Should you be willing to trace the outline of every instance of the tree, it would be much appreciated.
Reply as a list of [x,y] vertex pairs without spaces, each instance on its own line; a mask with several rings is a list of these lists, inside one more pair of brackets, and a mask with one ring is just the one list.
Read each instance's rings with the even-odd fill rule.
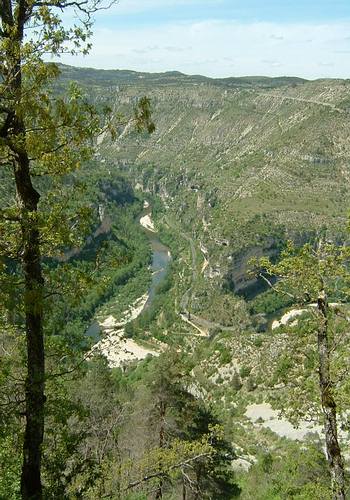
[[[144,376],[136,395],[137,400],[133,404],[136,414],[134,433],[137,437],[137,454],[144,448],[141,458],[133,458],[134,465],[140,464],[133,473],[136,477],[134,481],[130,481],[133,488],[152,488],[155,493],[155,498],[164,498],[169,491],[180,495],[184,498],[202,499],[207,498],[232,498],[238,495],[239,491],[234,481],[234,477],[230,466],[234,455],[231,445],[225,440],[220,423],[201,399],[196,398],[191,392],[194,382],[190,374],[191,367],[178,352],[166,352],[151,362],[149,371]],[[140,428],[144,444],[137,434],[137,426]]]
[[241,499],[245,500],[256,498],[260,500],[282,499],[315,500],[331,500],[331,491],[329,485],[329,472],[321,443],[317,441],[310,440],[301,447],[299,442],[288,441],[272,453],[266,452],[257,454],[257,462],[243,475],[241,484],[242,488]]
[[[55,92],[53,83],[59,74],[58,65],[45,63],[43,58],[48,54],[55,55],[65,52],[89,51],[88,37],[91,33],[91,17],[94,12],[111,4],[102,0],[0,0],[0,155],[1,179],[7,191],[6,203],[2,205],[0,216],[0,234],[2,306],[11,311],[17,303],[15,318],[19,329],[24,329],[26,338],[25,425],[21,487],[22,498],[42,499],[41,468],[41,449],[44,431],[45,384],[45,314],[48,296],[55,292],[55,288],[48,290],[45,281],[46,277],[42,257],[55,254],[59,248],[71,246],[80,228],[78,215],[65,216],[65,200],[54,194],[60,177],[72,172],[91,155],[93,147],[92,139],[101,129],[100,115],[73,84],[66,94]],[[145,126],[148,131],[153,130],[148,99],[143,98],[135,115],[136,128]],[[63,23],[63,15],[78,13],[79,24],[67,28]]]
[[[91,498],[91,489],[94,488],[94,498],[102,496],[100,489],[103,485],[105,471],[110,469],[112,464],[120,464],[120,455],[118,443],[118,433],[124,418],[123,411],[123,405],[119,398],[120,390],[112,376],[106,360],[103,356],[96,356],[85,366],[79,378],[75,375],[73,380],[69,381],[60,378],[60,387],[55,386],[59,407],[55,413],[51,414],[46,418],[45,427],[46,436],[43,459],[45,466],[44,470],[46,482],[45,494],[46,498]],[[117,494],[117,487],[114,493]]]
[[[288,327],[286,343],[293,346],[288,351],[284,348],[279,360],[277,381],[294,391],[294,397],[300,404],[297,413],[310,413],[313,418],[320,408],[323,422],[328,463],[331,475],[333,499],[345,499],[345,484],[344,463],[338,436],[338,423],[344,412],[344,404],[348,397],[347,364],[350,347],[350,339],[346,331],[346,319],[341,303],[348,301],[350,276],[348,265],[350,252],[348,246],[341,247],[320,241],[316,246],[308,244],[299,249],[290,243],[277,264],[272,264],[266,257],[255,263],[258,267],[258,275],[267,282],[269,286],[277,292],[291,298],[295,304],[303,305],[304,317],[299,328]],[[314,391],[318,391],[318,405],[312,405]],[[318,388],[314,382],[310,373],[318,376]],[[330,308],[329,297],[338,302]],[[297,409],[292,404],[292,411]]]

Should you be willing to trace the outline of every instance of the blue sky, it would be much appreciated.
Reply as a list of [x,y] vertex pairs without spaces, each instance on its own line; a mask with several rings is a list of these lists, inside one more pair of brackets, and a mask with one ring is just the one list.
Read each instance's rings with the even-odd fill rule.
[[109,69],[131,69],[143,71],[158,71],[177,70],[192,74],[199,73],[215,77],[251,75],[294,75],[308,78],[331,77],[350,78],[350,0],[141,0],[120,0],[110,10],[99,13],[96,17],[92,51],[87,57],[63,57],[62,62],[75,65]]
[[120,0],[113,9],[114,16],[108,14],[104,15],[104,23],[111,25],[115,23],[121,27],[143,25],[156,25],[177,21],[195,21],[213,19],[220,19],[225,20],[230,19],[245,22],[259,21],[286,22],[343,20],[350,17],[350,5],[349,0],[228,0]]

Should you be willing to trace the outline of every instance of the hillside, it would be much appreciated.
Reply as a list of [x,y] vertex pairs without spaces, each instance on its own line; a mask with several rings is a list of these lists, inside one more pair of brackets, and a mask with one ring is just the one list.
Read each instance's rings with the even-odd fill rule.
[[140,72],[129,70],[100,70],[92,68],[81,68],[59,64],[61,71],[61,82],[68,82],[74,80],[87,87],[90,93],[94,86],[107,88],[119,85],[139,85],[151,87],[157,85],[175,86],[180,84],[185,85],[198,85],[204,83],[220,86],[231,87],[253,87],[272,88],[287,85],[297,84],[307,82],[303,79],[294,77],[281,77],[273,78],[261,76],[229,78],[219,78],[215,79],[199,75],[187,75],[177,71],[171,71],[160,73],[152,73]]
[[[291,237],[297,241],[304,241],[324,230],[333,238],[341,238],[346,224],[347,209],[350,195],[348,184],[350,172],[349,164],[348,117],[350,98],[350,82],[338,80],[300,81],[296,79],[239,79],[239,85],[199,77],[187,77],[181,74],[144,75],[128,72],[115,72],[113,85],[113,72],[99,72],[94,69],[94,74],[108,77],[108,93],[102,85],[95,87],[92,93],[95,99],[109,101],[116,110],[129,113],[139,96],[146,95],[151,99],[156,130],[152,136],[138,136],[128,124],[118,127],[119,136],[113,143],[107,136],[99,147],[99,155],[115,166],[131,173],[134,184],[147,191],[159,194],[168,208],[167,217],[181,223],[183,230],[191,233],[209,261],[205,271],[206,276],[226,281],[230,288],[237,290],[246,285],[244,275],[246,257],[260,252],[276,253],[281,241]],[[84,82],[90,70],[74,72]]]

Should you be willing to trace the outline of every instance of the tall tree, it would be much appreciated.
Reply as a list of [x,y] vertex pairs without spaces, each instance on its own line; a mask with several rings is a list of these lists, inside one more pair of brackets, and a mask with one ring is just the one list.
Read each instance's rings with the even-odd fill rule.
[[[295,248],[291,243],[283,253],[280,261],[275,265],[265,258],[260,260],[258,273],[276,292],[289,296],[295,304],[302,305],[305,319],[300,321],[300,327],[287,327],[287,335],[277,372],[279,378],[274,381],[283,382],[289,389],[296,390],[291,401],[299,401],[298,408],[289,404],[292,410],[314,418],[320,408],[324,428],[325,444],[332,483],[333,498],[339,500],[345,499],[345,484],[344,463],[338,436],[339,421],[344,413],[344,403],[347,397],[348,387],[347,377],[348,373],[347,361],[350,350],[350,338],[347,333],[346,316],[341,304],[348,301],[350,276],[348,268],[349,256],[349,248],[319,241],[315,246],[308,244],[301,248]],[[313,404],[313,391],[318,392],[318,404]],[[338,301],[330,307],[329,298]],[[277,344],[274,349],[276,358]],[[318,377],[318,388],[315,382]]]
[[[135,482],[136,487],[150,486],[149,478],[153,480],[154,498],[165,498],[170,492],[179,494],[180,490],[183,498],[232,498],[239,495],[239,489],[234,482],[235,479],[231,469],[231,462],[235,454],[230,444],[225,440],[220,423],[201,399],[197,399],[191,392],[195,391],[194,381],[190,373],[192,366],[185,357],[176,352],[168,351],[152,362],[150,371],[143,376],[142,384],[137,392],[133,408],[142,407],[142,417],[136,409],[137,422],[135,428],[146,424],[146,429],[142,429],[145,439],[143,458],[147,462],[148,474],[142,473],[142,479]],[[142,444],[139,438],[137,444],[139,453]]]
[[[63,216],[65,203],[54,206],[53,187],[59,177],[75,170],[92,152],[92,138],[100,131],[101,122],[96,110],[86,101],[77,87],[72,85],[66,95],[54,91],[54,82],[59,74],[58,65],[45,63],[44,58],[49,54],[57,56],[64,52],[88,51],[92,13],[107,7],[114,1],[95,0],[0,0],[0,176],[7,193],[6,202],[1,206],[0,221],[0,235],[2,306],[10,310],[14,300],[19,304],[15,319],[26,334],[25,426],[21,486],[22,497],[26,499],[42,499],[41,464],[41,449],[44,431],[45,375],[44,324],[47,290],[45,284],[45,274],[42,263],[44,255],[53,255],[57,249],[72,243],[78,220]],[[143,98],[135,117],[137,129],[145,125],[150,132],[154,127],[150,120],[149,101]],[[66,28],[62,17],[70,14],[80,21]],[[16,272],[9,273],[9,261]],[[51,191],[51,196],[42,197]]]

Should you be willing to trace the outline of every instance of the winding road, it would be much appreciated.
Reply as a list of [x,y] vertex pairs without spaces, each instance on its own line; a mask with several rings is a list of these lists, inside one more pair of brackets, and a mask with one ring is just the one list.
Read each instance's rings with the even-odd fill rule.
[[[191,285],[185,292],[182,297],[180,303],[180,310],[179,315],[182,320],[189,324],[200,332],[202,337],[203,336],[209,337],[209,329],[218,329],[225,331],[236,332],[237,328],[233,326],[226,326],[219,323],[210,321],[206,319],[191,313],[188,309],[191,300],[193,285],[198,277],[196,253],[194,239],[185,233],[181,232],[179,234],[189,243],[191,255],[191,266],[192,270]],[[167,221],[168,226],[176,231],[176,228]]]
[[302,98],[282,95],[272,94],[257,92],[258,95],[270,98],[277,99],[281,100],[281,102],[287,100],[299,102],[308,104],[312,104],[330,108],[331,109],[338,112],[343,114],[347,112],[345,109],[338,108],[335,104],[330,103],[322,101]]

